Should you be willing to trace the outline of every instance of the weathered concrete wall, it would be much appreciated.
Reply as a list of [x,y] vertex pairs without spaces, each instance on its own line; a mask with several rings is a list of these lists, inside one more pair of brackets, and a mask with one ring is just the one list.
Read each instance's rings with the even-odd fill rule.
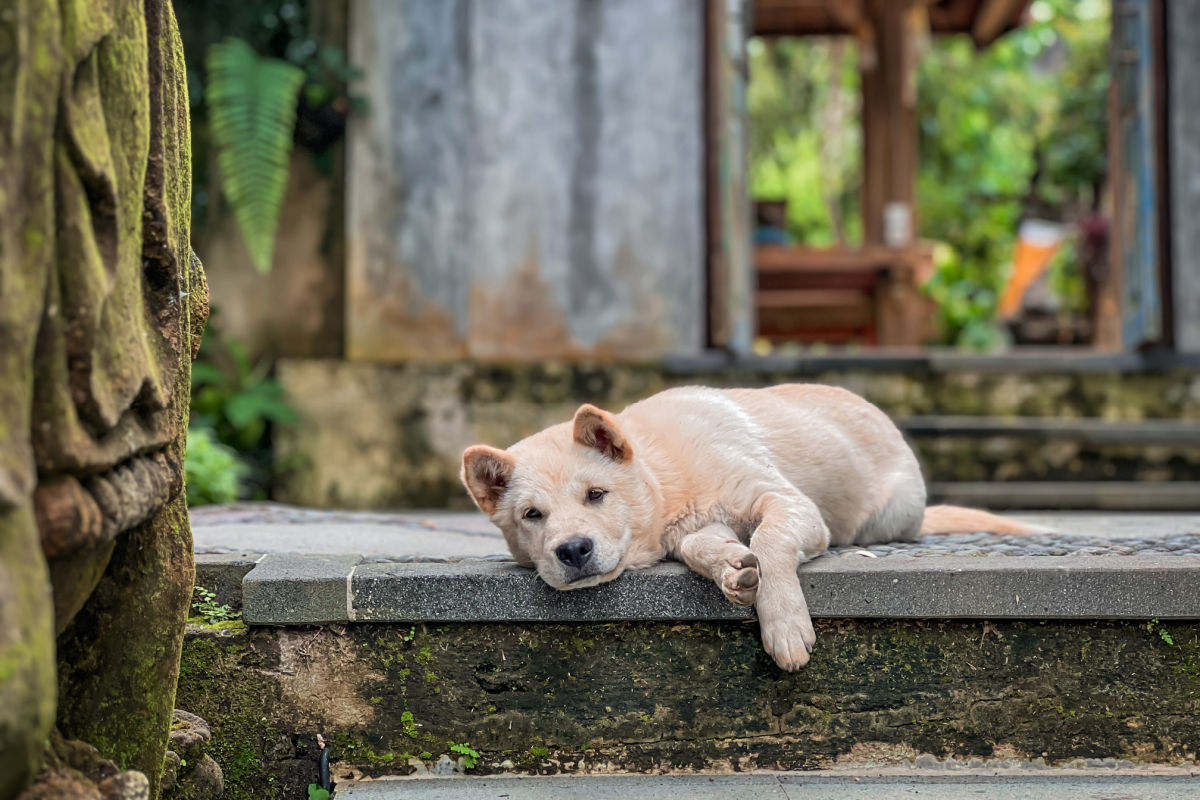
[[350,56],[365,72],[370,115],[351,124],[347,174],[347,354],[351,359],[386,361],[462,357],[520,361],[589,355],[628,359],[700,350],[703,323],[702,8],[691,0],[443,0],[356,0],[351,9]]
[[341,355],[344,276],[338,232],[341,226],[337,192],[330,177],[319,174],[309,153],[300,151],[293,154],[271,272],[262,275],[253,266],[241,234],[231,213],[214,203],[204,230],[194,244],[208,271],[214,315],[213,324],[220,334],[245,346],[251,357],[328,357]]
[[[637,365],[610,366],[549,364],[525,367],[467,364],[385,366],[341,362],[288,360],[280,364],[279,377],[303,421],[297,427],[277,431],[276,463],[286,471],[277,500],[324,507],[468,507],[470,502],[458,479],[462,449],[479,441],[504,447],[550,424],[566,420],[586,401],[617,411],[634,401],[674,384],[762,386],[791,381],[812,381],[844,386],[872,400],[894,416],[935,414],[1200,420],[1200,373],[1184,371],[1071,373],[1063,370],[1033,374],[1013,371],[942,371],[904,368],[874,371],[816,368],[807,372],[723,369],[667,373],[661,366]],[[1193,444],[1134,448],[1117,445],[1087,448],[1060,441],[951,439],[943,437],[917,440],[931,479],[948,480],[1071,478],[1161,480],[1195,478],[1200,468],[1200,453]]]
[[516,771],[531,773],[690,770],[808,769],[843,764],[896,762],[926,752],[937,756],[1045,758],[1050,763],[1096,756],[1164,764],[1194,759],[1200,730],[1200,638],[1191,624],[1013,622],[907,623],[819,621],[820,646],[808,667],[797,674],[782,674],[762,651],[756,625],[744,623],[671,623],[359,625],[335,629],[192,628],[185,650],[179,693],[182,704],[208,719],[214,735],[209,751],[225,770],[227,800],[300,796],[316,771],[316,734],[330,741],[335,777],[409,773],[447,753],[449,743],[468,743],[483,754],[474,773],[500,772],[506,759]]
[[1200,83],[1195,79],[1200,72],[1200,28],[1195,23],[1200,17],[1200,0],[1175,0],[1164,5],[1167,18],[1168,80],[1168,141],[1167,152],[1170,188],[1170,252],[1172,267],[1176,348],[1185,352],[1200,352],[1200,216],[1195,212],[1200,206]]

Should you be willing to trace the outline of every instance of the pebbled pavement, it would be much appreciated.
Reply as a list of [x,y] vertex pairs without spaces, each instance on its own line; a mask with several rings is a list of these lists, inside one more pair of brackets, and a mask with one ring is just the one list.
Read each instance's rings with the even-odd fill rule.
[[[507,549],[499,532],[484,515],[476,512],[423,510],[392,512],[337,511],[303,508],[271,503],[244,503],[227,506],[204,506],[191,511],[196,553],[229,553],[360,554],[372,561],[451,561],[467,558],[508,558]],[[1200,513],[1070,513],[1010,514],[1009,516],[1056,529],[1057,533],[1028,536],[998,536],[984,533],[929,536],[916,542],[833,549],[822,558],[861,557],[864,551],[878,558],[893,556],[923,557],[942,556],[1200,555]]]

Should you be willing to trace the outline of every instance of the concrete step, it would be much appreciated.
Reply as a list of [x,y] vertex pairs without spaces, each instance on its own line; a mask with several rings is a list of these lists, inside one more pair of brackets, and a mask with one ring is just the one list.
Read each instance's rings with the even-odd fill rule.
[[[811,662],[798,673],[783,673],[764,652],[755,612],[728,604],[714,584],[674,562],[631,572],[599,587],[559,593],[508,560],[456,558],[448,538],[440,557],[404,548],[410,528],[426,533],[460,527],[463,540],[500,536],[477,528],[475,518],[242,508],[213,515],[230,528],[230,514],[280,549],[392,539],[397,558],[326,553],[198,555],[197,581],[244,615],[242,620],[195,620],[187,629],[177,703],[214,725],[213,756],[225,769],[228,797],[301,796],[319,767],[318,734],[328,744],[332,775],[347,793],[383,790],[355,780],[466,771],[470,781],[391,784],[414,797],[532,796],[505,774],[581,776],[552,796],[704,796],[710,777],[726,795],[757,770],[844,770],[955,753],[963,764],[944,771],[960,779],[967,764],[1000,758],[1042,759],[1053,767],[1118,756],[1143,766],[1194,763],[1200,734],[1200,631],[1200,599],[1200,515],[1042,514],[1025,518],[1075,532],[1027,536],[951,535],[877,546],[839,548],[804,565],[799,574],[818,634]],[[701,773],[668,785],[592,783],[598,773]],[[748,796],[808,796],[807,773],[749,789]],[[1085,797],[1063,782],[1029,787],[1024,796]],[[1169,797],[1147,783],[1104,796]],[[914,776],[907,773],[873,797],[907,792]],[[469,770],[454,757],[466,745],[480,755]],[[290,535],[313,525],[320,535]]]
[[[934,482],[1115,482],[1157,483],[1183,481],[1200,481],[1200,421],[1176,420],[1110,421],[1094,418],[1016,417],[939,415],[902,417],[896,420],[918,455],[927,481]],[[1085,501],[1085,507],[1104,507]],[[1166,508],[1179,508],[1179,504],[1168,504]],[[1154,503],[1150,508],[1165,507]]]
[[973,770],[951,774],[924,771],[896,772],[801,772],[710,775],[447,778],[383,780],[353,783],[337,790],[336,800],[487,800],[502,798],[517,800],[659,800],[663,798],[688,798],[692,800],[727,800],[731,798],[758,798],[778,800],[876,800],[883,798],[914,797],[923,800],[957,800],[966,796],[983,800],[1015,800],[1029,798],[1053,798],[1057,800],[1096,800],[1100,798],[1138,798],[1142,800],[1192,800],[1200,795],[1200,778],[1195,770],[1168,770],[1150,772],[1097,770],[1003,770]]
[[1200,509],[1200,481],[1177,481],[1162,483],[1148,483],[1129,481],[934,481],[927,486],[930,502],[998,509],[1048,509],[1052,510],[1091,509],[1157,511],[1187,511]]
[[1052,439],[1073,439],[1091,445],[1114,444],[1163,445],[1200,445],[1200,421],[1165,420],[1114,421],[1092,418],[1008,417],[946,415],[900,417],[895,423],[910,437],[955,436],[964,437],[1010,437],[1041,440]]

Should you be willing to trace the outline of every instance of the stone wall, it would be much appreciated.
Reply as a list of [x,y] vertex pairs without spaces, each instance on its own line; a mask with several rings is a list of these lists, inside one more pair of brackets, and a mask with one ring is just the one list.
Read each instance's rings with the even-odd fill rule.
[[[467,507],[470,502],[458,479],[462,449],[477,442],[506,446],[552,423],[567,420],[581,403],[590,402],[615,411],[667,386],[689,384],[759,386],[790,381],[812,381],[843,386],[874,401],[895,417],[943,414],[982,416],[1092,417],[1109,420],[1171,419],[1200,420],[1200,373],[1193,369],[1100,369],[1084,372],[1064,365],[1035,371],[994,365],[947,369],[922,363],[867,369],[830,362],[803,367],[693,366],[565,364],[514,366],[463,363],[390,366],[314,360],[287,360],[280,364],[279,377],[303,421],[297,427],[276,431],[277,464],[285,473],[276,499],[322,507]],[[1059,441],[930,437],[915,441],[931,480],[960,480],[1069,478],[1153,480],[1195,478],[1200,470],[1200,451],[1193,443],[1146,448],[1122,445],[1086,446]]]
[[782,674],[762,651],[756,625],[746,622],[509,623],[429,625],[362,624],[329,628],[242,628],[238,623],[190,627],[181,673],[180,702],[210,721],[214,737],[209,749],[225,772],[228,800],[298,797],[316,774],[317,733],[330,743],[336,781],[359,775],[405,774],[428,768],[455,743],[467,743],[482,754],[474,773],[635,772],[821,768],[835,765],[896,763],[917,756],[1044,759],[1053,764],[1080,758],[1122,758],[1141,763],[1192,763],[1200,733],[1200,642],[1195,625],[1182,623],[942,622],[840,621],[818,621],[820,648],[809,666],[797,674]]
[[350,59],[366,73],[362,87],[372,111],[350,127],[347,158],[347,222],[346,355],[352,359],[387,361],[468,357],[519,360],[600,355],[628,359],[699,352],[704,311],[702,8],[691,0],[441,0],[356,0],[351,6]]

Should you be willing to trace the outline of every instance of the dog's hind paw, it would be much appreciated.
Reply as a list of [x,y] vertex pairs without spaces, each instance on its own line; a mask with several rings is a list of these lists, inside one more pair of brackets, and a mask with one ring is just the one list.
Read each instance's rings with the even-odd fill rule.
[[753,605],[756,599],[760,579],[757,556],[748,551],[730,560],[725,570],[721,584],[722,591],[727,598],[736,605],[747,606]]

